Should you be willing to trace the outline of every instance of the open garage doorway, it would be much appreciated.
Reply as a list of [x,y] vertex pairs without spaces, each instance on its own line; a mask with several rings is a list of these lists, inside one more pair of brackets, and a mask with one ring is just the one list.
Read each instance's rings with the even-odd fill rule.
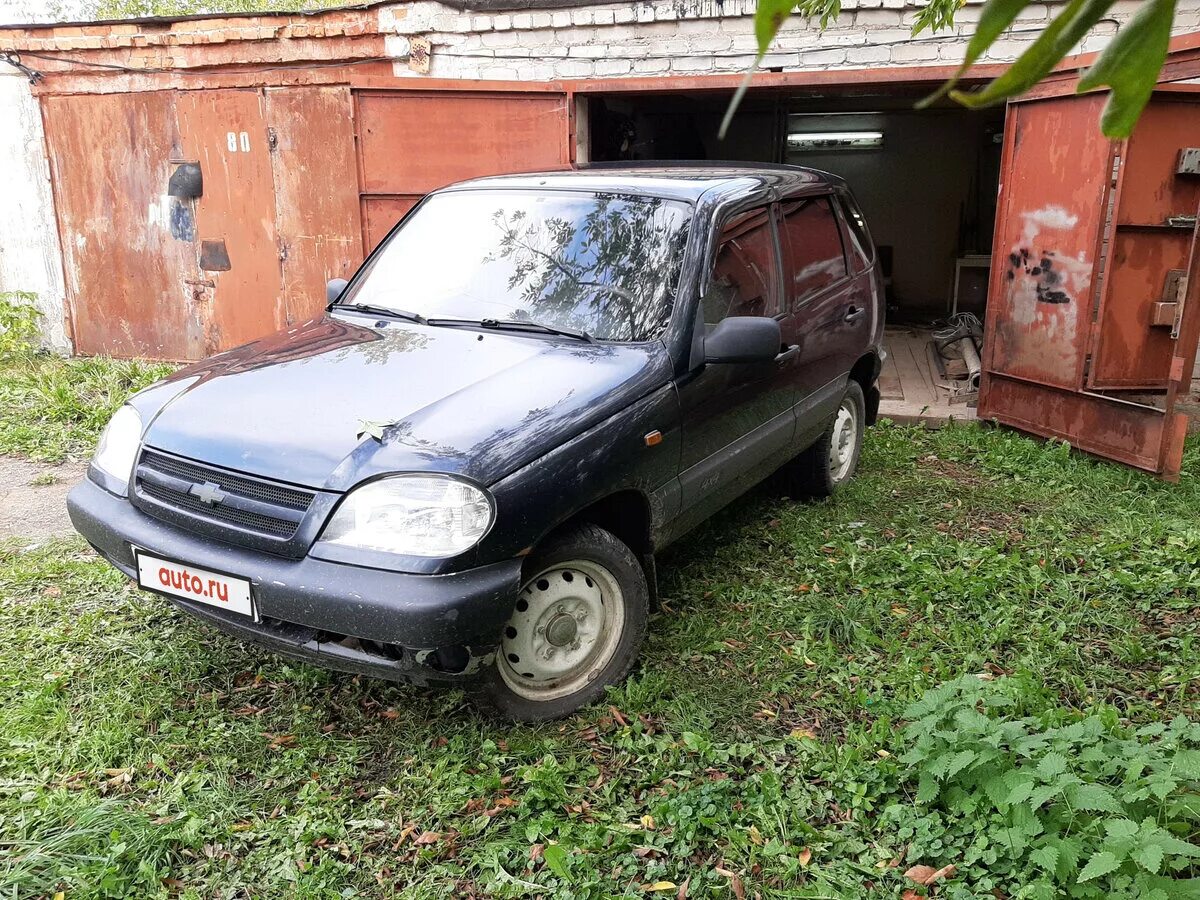
[[951,103],[919,111],[913,105],[929,88],[909,85],[846,93],[823,89],[821,93],[772,88],[751,90],[724,141],[717,136],[730,94],[718,91],[641,94],[593,94],[586,97],[586,152],[590,162],[674,160],[743,161],[804,165],[845,177],[860,203],[879,251],[888,295],[887,363],[881,381],[884,413],[901,420],[973,419],[978,382],[979,349],[983,336],[1004,127],[1005,109],[969,111]]

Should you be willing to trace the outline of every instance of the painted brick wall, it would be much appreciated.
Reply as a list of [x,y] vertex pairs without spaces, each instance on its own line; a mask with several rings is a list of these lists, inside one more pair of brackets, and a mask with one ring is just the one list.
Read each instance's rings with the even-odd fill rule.
[[60,248],[44,146],[40,111],[24,76],[6,68],[0,74],[0,171],[4,174],[4,188],[0,192],[0,292],[25,291],[37,293],[37,305],[43,314],[42,325],[44,344],[55,350],[68,353],[71,349],[64,328],[64,289]]
[[[430,0],[381,9],[380,28],[386,33],[427,36],[433,44],[431,77],[526,80],[744,72],[752,62],[756,46],[753,31],[754,0],[669,0],[502,13],[458,11]],[[982,4],[972,0],[957,14],[954,29],[912,38],[911,27],[921,5],[910,0],[843,0],[841,18],[824,32],[796,17],[787,22],[762,65],[787,71],[960,63],[968,36],[978,19]],[[1030,5],[984,59],[999,63],[1015,59],[1062,4],[1057,2]],[[1111,11],[1079,45],[1080,53],[1103,48],[1139,5],[1138,0],[1117,0]],[[1200,29],[1200,0],[1180,0],[1175,28],[1178,33]],[[420,77],[398,63],[397,75]]]

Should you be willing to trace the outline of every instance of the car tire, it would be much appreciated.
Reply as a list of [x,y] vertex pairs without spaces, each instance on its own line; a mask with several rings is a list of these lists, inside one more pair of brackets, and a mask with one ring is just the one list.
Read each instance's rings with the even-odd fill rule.
[[785,469],[789,492],[796,496],[820,498],[834,495],[853,477],[858,465],[866,422],[866,403],[861,385],[856,380],[850,380],[836,413],[817,441],[799,455]]
[[545,721],[563,717],[603,697],[607,687],[621,682],[633,667],[643,642],[649,614],[650,594],[644,570],[632,550],[609,531],[586,523],[552,537],[531,555],[523,568],[522,583],[513,614],[504,631],[494,665],[485,669],[475,694],[486,710],[511,720],[527,722]]

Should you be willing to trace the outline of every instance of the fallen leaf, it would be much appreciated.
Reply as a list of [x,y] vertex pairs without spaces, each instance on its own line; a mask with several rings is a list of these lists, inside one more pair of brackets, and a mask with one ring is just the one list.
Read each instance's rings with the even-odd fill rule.
[[756,845],[761,846],[764,842],[762,835],[755,825],[751,825],[748,830],[752,842]]
[[803,867],[807,867],[810,863],[812,855],[812,852],[809,848],[805,847],[800,852],[798,856],[799,862]]
[[616,707],[610,705],[609,709],[614,719],[623,727],[628,725],[627,721]]
[[655,830],[656,824],[652,815],[647,814],[640,817],[640,821],[642,828],[651,831]]
[[945,866],[933,873],[929,880],[925,884],[932,884],[939,881],[952,878],[956,874],[957,870],[955,865],[952,864]]
[[929,866],[921,865],[916,865],[905,871],[904,877],[918,884],[923,885],[928,884],[933,875],[938,871]]
[[531,845],[529,855],[531,861],[535,861],[542,857],[544,848],[543,844],[538,843]]
[[688,893],[688,889],[690,882],[690,876],[680,884],[676,896],[676,900],[687,900]]
[[431,831],[424,831],[412,842],[416,845],[426,845],[435,843],[440,840],[442,836],[440,833]]
[[665,891],[674,890],[678,887],[673,882],[667,881],[660,881],[646,885],[642,888],[644,892],[660,892]]

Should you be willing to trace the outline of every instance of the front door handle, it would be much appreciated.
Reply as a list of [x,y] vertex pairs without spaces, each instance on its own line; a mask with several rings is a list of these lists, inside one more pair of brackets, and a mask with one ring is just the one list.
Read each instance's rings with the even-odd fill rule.
[[866,312],[866,307],[858,307],[851,305],[848,309],[844,317],[844,321],[848,323],[856,321],[864,316]]
[[780,364],[784,363],[798,356],[800,351],[800,347],[797,343],[788,346],[775,357],[775,361]]

